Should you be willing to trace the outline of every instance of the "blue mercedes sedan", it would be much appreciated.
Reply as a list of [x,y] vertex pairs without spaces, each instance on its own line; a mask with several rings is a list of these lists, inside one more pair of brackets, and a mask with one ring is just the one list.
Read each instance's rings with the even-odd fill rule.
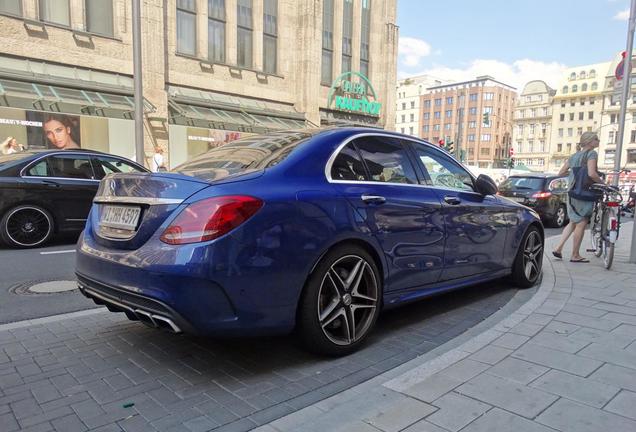
[[271,133],[232,142],[203,154],[167,173],[133,173],[109,175],[101,182],[84,231],[78,242],[76,272],[81,293],[112,311],[123,312],[131,319],[171,331],[221,336],[254,335],[296,331],[308,349],[331,355],[344,355],[359,348],[371,331],[381,310],[451,290],[509,276],[518,287],[531,287],[541,277],[544,237],[541,221],[533,210],[497,195],[495,182],[483,175],[476,178],[442,149],[415,138],[376,129],[348,127]]

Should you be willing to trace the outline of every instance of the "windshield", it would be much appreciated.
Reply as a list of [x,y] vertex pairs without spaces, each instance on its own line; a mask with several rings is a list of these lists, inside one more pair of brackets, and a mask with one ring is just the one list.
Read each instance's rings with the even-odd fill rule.
[[177,167],[172,171],[209,181],[221,179],[230,176],[247,172],[271,167],[281,162],[300,144],[308,139],[312,135],[305,132],[278,132],[237,140],[209,151]]
[[528,177],[510,177],[499,186],[499,190],[541,190],[543,186],[544,182],[544,178]]

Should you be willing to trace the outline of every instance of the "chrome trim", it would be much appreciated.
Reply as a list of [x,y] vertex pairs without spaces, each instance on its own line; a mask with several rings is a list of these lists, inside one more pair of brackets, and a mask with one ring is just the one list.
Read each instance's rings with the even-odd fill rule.
[[137,234],[137,230],[132,231],[103,226],[99,225],[98,227],[97,234],[101,237],[108,240],[115,241],[126,241],[131,239]]
[[150,316],[155,320],[158,320],[167,323],[171,328],[173,332],[177,333],[181,333],[182,331],[173,321],[168,318],[158,315],[154,314]]
[[20,176],[21,178],[30,179],[37,179],[56,180],[60,180],[67,181],[71,180],[78,181],[92,182],[99,183],[100,181],[101,180],[93,179],[78,178],[70,177],[63,177],[41,176],[33,176],[23,175],[25,176]]
[[[134,311],[133,311],[138,317],[141,316],[146,317],[154,327],[158,327],[158,326],[155,321],[152,317],[152,314],[149,313],[140,309],[134,309]],[[140,319],[140,321],[144,322],[146,321],[144,321]]]
[[85,218],[80,218],[76,219],[70,218],[65,220],[68,220],[66,221],[79,222],[85,222],[88,220]]
[[131,204],[156,205],[163,205],[180,204],[185,200],[181,199],[164,198],[150,197],[144,197],[122,196],[96,196],[93,201],[94,203],[103,204],[113,204],[117,203],[124,204]]
[[[424,184],[410,184],[404,183],[382,182],[359,181],[351,180],[333,180],[331,177],[331,168],[336,158],[345,146],[355,139],[366,136],[379,136],[409,141],[424,145],[444,155],[449,156],[428,142],[410,137],[387,133],[381,133],[365,132],[352,135],[343,141],[330,156],[325,167],[324,175],[329,183],[367,184],[385,184],[404,186],[435,187],[435,186]],[[473,174],[460,163],[455,161],[459,166],[467,172],[474,182],[476,179]]]

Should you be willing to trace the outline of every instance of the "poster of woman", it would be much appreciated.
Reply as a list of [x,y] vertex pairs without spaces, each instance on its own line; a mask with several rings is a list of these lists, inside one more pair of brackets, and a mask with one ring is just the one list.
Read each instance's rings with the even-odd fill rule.
[[66,149],[77,149],[81,147],[80,128],[80,120],[79,116],[66,115],[53,113],[54,114],[46,113],[43,117],[42,125],[45,142],[48,148],[61,150]]

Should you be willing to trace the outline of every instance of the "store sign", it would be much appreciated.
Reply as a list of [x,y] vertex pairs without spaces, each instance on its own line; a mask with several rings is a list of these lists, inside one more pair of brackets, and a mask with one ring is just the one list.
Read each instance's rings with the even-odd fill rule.
[[329,92],[328,103],[328,108],[366,115],[379,116],[382,104],[377,101],[377,97],[374,89],[367,77],[358,72],[346,72],[337,77],[333,82]]

